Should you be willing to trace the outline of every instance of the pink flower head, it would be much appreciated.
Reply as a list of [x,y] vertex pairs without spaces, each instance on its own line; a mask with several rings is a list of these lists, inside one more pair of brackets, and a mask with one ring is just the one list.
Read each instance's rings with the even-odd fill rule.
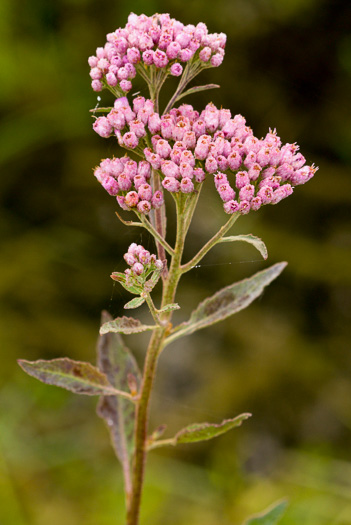
[[137,174],[143,176],[147,181],[150,177],[151,173],[151,167],[149,163],[147,161],[143,160],[139,162],[138,165]]
[[174,162],[169,160],[166,160],[161,162],[161,170],[163,174],[167,177],[179,178],[180,174],[179,166],[175,163]]
[[173,63],[170,69],[171,76],[172,75],[177,77],[181,75],[183,71],[183,67],[182,65],[178,63]]
[[217,192],[218,190],[219,195],[223,202],[228,202],[234,199],[235,197],[235,192],[228,183],[223,183],[217,187]]
[[119,190],[119,186],[117,181],[113,177],[107,176],[107,177],[103,179],[101,183],[104,188],[110,195],[115,196],[116,196]]
[[131,179],[124,173],[123,172],[120,176],[119,174],[118,181],[119,187],[121,191],[129,191],[132,185]]
[[172,193],[177,192],[179,191],[180,185],[179,181],[173,177],[165,177],[165,178],[162,182],[162,186],[170,192]]
[[137,193],[135,191],[131,191],[127,193],[125,197],[125,203],[128,207],[133,208],[131,207],[136,207],[139,201],[139,197]]
[[154,52],[153,60],[154,64],[157,68],[163,68],[167,66],[168,62],[168,58],[165,52],[159,49]]
[[138,194],[141,200],[143,201],[148,200],[146,201],[151,201],[152,195],[152,189],[150,185],[146,183],[143,183],[138,189]]
[[161,191],[157,190],[152,197],[151,201],[152,207],[156,209],[161,207],[163,205],[164,201],[163,195]]
[[235,200],[231,200],[229,201],[224,203],[223,207],[226,214],[232,214],[239,211],[240,206],[238,202]]
[[108,120],[115,130],[122,130],[125,126],[126,122],[124,114],[122,110],[118,109],[112,109],[107,115]]
[[139,189],[142,185],[146,184],[146,179],[142,176],[140,175],[136,175],[133,180],[134,186],[136,190],[140,190]]
[[140,212],[138,213],[147,214],[150,212],[151,208],[151,204],[150,202],[146,200],[141,200],[143,201],[139,201],[137,205],[137,210]]
[[136,262],[132,267],[132,271],[137,275],[139,276],[140,275],[144,272],[144,267],[142,263]]
[[134,133],[136,133],[135,134],[137,138],[141,138],[145,136],[146,134],[145,126],[142,122],[137,119],[134,120],[130,122],[129,123],[130,131]]
[[135,149],[138,145],[139,141],[138,138],[134,132],[127,132],[123,137],[123,142],[124,146],[130,149]]
[[210,60],[212,53],[212,51],[210,47],[205,47],[200,51],[199,56],[200,60],[204,61],[202,62],[207,62]]
[[194,191],[194,187],[193,183],[190,178],[184,177],[180,182],[180,191],[183,193],[190,193]]
[[239,171],[236,175],[236,187],[239,189],[243,188],[246,185],[250,183],[250,179],[247,171]]
[[162,139],[159,139],[156,145],[156,153],[161,157],[165,159],[170,155],[172,149],[168,142],[166,140]]
[[113,130],[113,128],[111,124],[107,118],[105,117],[99,117],[94,121],[93,126],[94,131],[100,135],[101,137],[106,138],[110,136]]

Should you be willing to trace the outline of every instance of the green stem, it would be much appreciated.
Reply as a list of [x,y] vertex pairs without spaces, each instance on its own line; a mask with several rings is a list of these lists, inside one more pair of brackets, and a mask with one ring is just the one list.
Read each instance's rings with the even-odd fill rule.
[[178,99],[182,92],[189,83],[196,76],[205,68],[210,67],[201,63],[194,65],[192,61],[187,63],[177,88],[164,111],[163,115],[164,114],[168,113]]
[[133,225],[142,226],[149,231],[163,248],[167,251],[169,255],[173,256],[174,255],[174,251],[173,249],[167,242],[158,232],[153,226],[146,218],[143,214],[138,214],[139,217],[141,221],[141,223],[133,223]]
[[210,250],[214,245],[218,243],[221,239],[230,229],[239,217],[240,213],[236,212],[229,219],[220,229],[202,248],[188,263],[181,266],[182,273],[185,273],[190,270],[199,263],[202,259]]
[[[165,339],[169,332],[172,312],[164,312],[159,315],[164,325],[156,329],[153,333],[150,340],[145,360],[140,396],[137,406],[135,428],[135,445],[133,461],[132,484],[132,492],[130,500],[128,501],[127,516],[127,525],[138,525],[141,500],[147,452],[147,439],[149,407],[152,388],[156,371],[157,361]],[[180,269],[186,233],[187,232],[186,221],[187,216],[184,212],[185,199],[181,198],[177,200],[177,234],[174,254],[172,258],[168,277],[164,282],[162,302],[161,308],[174,301],[177,286],[182,273]]]

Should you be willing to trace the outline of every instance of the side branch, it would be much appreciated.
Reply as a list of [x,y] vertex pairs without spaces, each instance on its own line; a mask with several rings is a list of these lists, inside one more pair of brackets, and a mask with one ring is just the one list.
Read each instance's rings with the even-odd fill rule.
[[184,264],[180,267],[182,273],[185,273],[190,270],[199,263],[202,259],[210,250],[214,246],[219,242],[220,242],[222,238],[230,229],[239,217],[241,213],[237,213],[233,214],[229,219],[220,229],[203,247],[188,263]]
[[174,256],[174,250],[167,242],[157,231],[152,225],[145,217],[144,215],[137,213],[137,215],[141,222],[127,221],[123,219],[116,210],[115,214],[118,218],[123,224],[127,226],[131,226],[142,227],[148,230],[163,247],[169,255]]

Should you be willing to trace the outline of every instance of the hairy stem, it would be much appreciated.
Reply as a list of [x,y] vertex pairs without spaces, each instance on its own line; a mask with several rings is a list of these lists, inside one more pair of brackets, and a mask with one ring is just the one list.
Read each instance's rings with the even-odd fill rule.
[[[132,492],[131,497],[128,503],[127,514],[127,525],[138,525],[147,451],[148,417],[151,393],[155,376],[158,357],[162,348],[163,343],[169,332],[172,312],[164,312],[159,315],[164,325],[156,329],[153,333],[150,340],[145,360],[142,383],[136,412],[135,435],[135,448],[133,460],[132,485]],[[164,281],[162,303],[161,308],[174,301],[175,296],[178,283],[182,273],[180,269],[185,239],[187,231],[186,222],[187,216],[184,212],[184,206],[186,201],[182,196],[177,202],[177,235],[174,253],[171,262],[168,278]]]

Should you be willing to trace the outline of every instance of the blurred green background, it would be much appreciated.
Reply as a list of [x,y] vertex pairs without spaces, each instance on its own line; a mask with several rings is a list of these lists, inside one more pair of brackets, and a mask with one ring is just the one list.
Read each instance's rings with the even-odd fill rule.
[[[103,140],[92,132],[89,110],[97,104],[97,96],[91,89],[86,58],[105,42],[105,34],[124,24],[130,11],[141,13],[167,12],[185,23],[206,22],[210,31],[229,34],[224,65],[202,73],[195,83],[216,82],[222,88],[187,99],[201,110],[209,100],[244,115],[258,137],[276,127],[284,142],[297,142],[308,161],[321,166],[315,178],[285,201],[242,218],[232,232],[256,234],[268,244],[269,262],[261,261],[252,246],[222,245],[211,252],[201,266],[186,276],[177,296],[182,307],[177,319],[184,320],[197,302],[216,290],[281,260],[290,262],[284,273],[250,308],[231,319],[172,345],[161,358],[153,402],[152,427],[168,423],[167,437],[192,421],[217,421],[249,410],[254,416],[240,428],[212,442],[150,453],[142,518],[142,525],[234,525],[286,495],[291,503],[281,525],[349,525],[351,521],[351,365],[350,339],[351,303],[351,179],[351,2],[334,0],[196,0],[182,1],[68,0],[0,0],[0,86],[1,235],[0,289],[1,293],[0,446],[0,525],[123,525],[124,508],[121,476],[102,421],[94,416],[96,401],[43,385],[24,374],[15,360],[65,356],[94,362],[100,311],[106,308],[116,317],[129,296],[109,279],[111,271],[124,269],[122,256],[131,241],[152,245],[145,233],[126,228],[115,219],[115,202],[92,177],[92,169],[104,157],[119,153],[113,140]],[[188,258],[225,220],[219,200],[208,184],[197,213],[186,253]],[[141,362],[145,340],[136,335],[127,341]],[[111,102],[108,93],[102,92],[103,105]],[[175,87],[170,80],[165,95]]]

